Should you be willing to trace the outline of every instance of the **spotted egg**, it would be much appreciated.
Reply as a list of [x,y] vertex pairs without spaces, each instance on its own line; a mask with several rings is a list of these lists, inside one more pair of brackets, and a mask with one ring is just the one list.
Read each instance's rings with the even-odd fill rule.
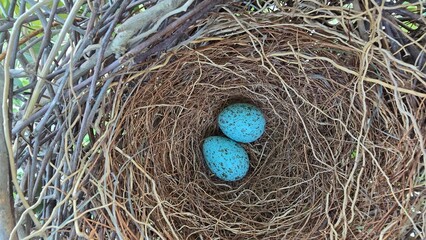
[[234,181],[242,179],[247,173],[249,169],[249,158],[247,153],[244,148],[234,141],[225,137],[217,136],[210,136],[204,140],[203,147],[203,154],[208,167],[214,175],[223,180],[228,181]]
[[227,106],[220,113],[218,117],[218,123],[219,127],[226,136],[235,141],[243,143],[248,143],[253,142],[260,138],[265,131],[266,121],[264,116],[259,108],[253,105],[245,103],[238,103]]

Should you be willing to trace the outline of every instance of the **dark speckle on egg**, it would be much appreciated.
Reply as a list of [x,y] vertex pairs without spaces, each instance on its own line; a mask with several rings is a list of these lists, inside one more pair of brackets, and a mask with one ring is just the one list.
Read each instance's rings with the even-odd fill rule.
[[230,139],[223,137],[216,136],[212,136],[205,139],[203,145],[203,154],[208,167],[215,175],[223,180],[228,181],[234,181],[242,179],[247,173],[249,168],[249,160],[247,152],[240,145],[234,141]]
[[233,104],[223,109],[218,118],[219,127],[226,136],[238,142],[247,143],[255,141],[262,135],[265,130],[266,121],[260,109],[251,104],[241,103],[236,103],[238,104]]

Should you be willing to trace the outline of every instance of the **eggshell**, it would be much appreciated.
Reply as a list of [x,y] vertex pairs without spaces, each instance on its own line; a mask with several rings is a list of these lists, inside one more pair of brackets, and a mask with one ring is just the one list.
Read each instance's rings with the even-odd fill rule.
[[261,137],[265,130],[266,122],[265,118],[260,109],[253,105],[245,103],[236,103],[228,106],[222,110],[218,117],[218,123],[219,127],[225,135],[235,141],[245,143],[249,143],[255,141]]
[[215,136],[210,136],[204,140],[203,147],[203,152],[205,160],[210,170],[219,178],[226,181],[234,181],[242,179],[247,173],[249,169],[249,158],[247,153],[244,148],[234,141],[225,137]]

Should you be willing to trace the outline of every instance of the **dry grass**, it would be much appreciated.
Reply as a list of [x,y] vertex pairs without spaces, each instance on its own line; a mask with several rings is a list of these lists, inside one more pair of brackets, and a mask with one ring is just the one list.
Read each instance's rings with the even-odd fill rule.
[[[274,3],[277,7],[282,1],[248,1],[247,5],[235,2],[216,8],[217,14],[202,14],[213,8],[215,1],[205,0],[168,18],[153,35],[147,35],[151,28],[139,31],[119,59],[114,58],[110,40],[118,35],[113,30],[141,11],[141,2],[148,11],[154,8],[156,1],[126,1],[131,5],[108,2],[83,6],[91,16],[66,8],[52,9],[51,15],[67,12],[67,22],[42,21],[44,30],[51,29],[56,38],[70,36],[69,41],[56,42],[53,49],[49,45],[52,35],[39,36],[37,28],[19,40],[19,23],[13,27],[8,45],[11,50],[0,56],[5,59],[5,79],[19,79],[19,74],[27,74],[30,84],[22,87],[6,85],[3,101],[5,116],[12,112],[12,102],[20,98],[24,105],[13,114],[11,136],[7,136],[11,166],[25,171],[20,179],[13,173],[17,222],[15,229],[22,239],[46,238],[59,239],[410,239],[426,239],[425,138],[426,61],[424,3],[415,1],[416,11],[408,11],[403,2],[352,1],[353,8],[349,9],[340,2],[288,1],[275,12],[267,11]],[[252,144],[244,145],[250,156],[250,171],[247,177],[236,183],[223,182],[213,176],[205,166],[200,147],[204,138],[219,133],[216,120],[219,111],[230,102],[249,102],[261,107],[267,118],[267,131],[261,139]],[[10,70],[25,56],[33,56],[41,64],[34,66],[28,64],[22,72]],[[37,54],[30,46],[35,40],[44,42]],[[418,30],[403,30],[406,21],[416,25]],[[11,28],[13,21],[5,21],[0,30]],[[21,19],[24,25],[35,16]],[[0,43],[7,40],[6,35],[0,35]],[[9,123],[3,125],[9,134]]]
[[[130,94],[125,98],[116,99],[110,125],[103,131],[101,152],[105,160],[93,162],[95,173],[78,187],[99,194],[91,203],[93,208],[103,207],[95,219],[82,225],[82,229],[94,229],[107,225],[126,239],[138,239],[143,236],[166,239],[322,239],[391,239],[410,235],[425,236],[420,224],[421,215],[411,208],[422,204],[419,192],[423,189],[416,180],[420,173],[421,165],[422,145],[418,123],[408,120],[424,118],[424,91],[412,90],[412,82],[417,76],[410,70],[392,60],[385,52],[373,46],[367,53],[359,45],[342,43],[340,37],[332,32],[318,31],[311,35],[307,25],[289,24],[288,18],[272,16],[252,18],[221,14],[210,19],[207,25],[222,22],[221,33],[209,32],[195,42],[166,55],[156,63],[131,68],[117,91]],[[245,146],[250,156],[250,171],[248,177],[236,183],[223,182],[213,176],[205,166],[200,148],[204,137],[220,133],[217,127],[216,118],[220,110],[231,102],[250,102],[260,107],[267,116],[267,131],[260,140]],[[400,89],[395,87],[392,78],[399,83]],[[98,183],[105,189],[98,193]]]

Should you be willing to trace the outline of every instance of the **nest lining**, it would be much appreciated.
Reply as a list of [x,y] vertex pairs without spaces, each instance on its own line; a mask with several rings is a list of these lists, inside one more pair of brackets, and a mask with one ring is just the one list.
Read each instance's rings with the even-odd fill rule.
[[[331,236],[353,238],[376,238],[381,234],[388,236],[401,236],[414,231],[410,220],[417,218],[415,213],[402,213],[400,207],[410,208],[405,195],[414,190],[403,187],[401,179],[411,178],[419,171],[418,163],[413,162],[413,152],[418,152],[418,144],[407,144],[407,130],[396,106],[395,91],[373,84],[362,82],[359,76],[350,73],[365,71],[365,76],[382,80],[391,78],[408,79],[405,73],[389,72],[381,60],[385,56],[373,54],[368,68],[362,69],[364,58],[356,46],[340,45],[324,33],[312,36],[301,28],[284,24],[271,25],[266,21],[245,19],[252,28],[216,41],[205,40],[181,48],[153,64],[149,71],[144,70],[127,78],[139,82],[123,105],[116,124],[110,130],[112,136],[103,150],[110,160],[99,169],[109,169],[115,177],[108,185],[117,206],[114,213],[119,223],[109,222],[107,212],[100,212],[98,219],[126,239],[138,239],[143,236],[157,237],[165,239],[234,239],[251,238],[274,239],[317,239]],[[267,129],[261,139],[251,144],[243,144],[250,157],[250,169],[247,177],[235,183],[221,181],[210,173],[204,162],[201,149],[203,139],[208,136],[221,134],[217,126],[217,117],[222,107],[235,102],[249,102],[261,108],[267,118]],[[396,226],[382,233],[383,228],[390,225]],[[236,27],[240,24],[228,18]]]

